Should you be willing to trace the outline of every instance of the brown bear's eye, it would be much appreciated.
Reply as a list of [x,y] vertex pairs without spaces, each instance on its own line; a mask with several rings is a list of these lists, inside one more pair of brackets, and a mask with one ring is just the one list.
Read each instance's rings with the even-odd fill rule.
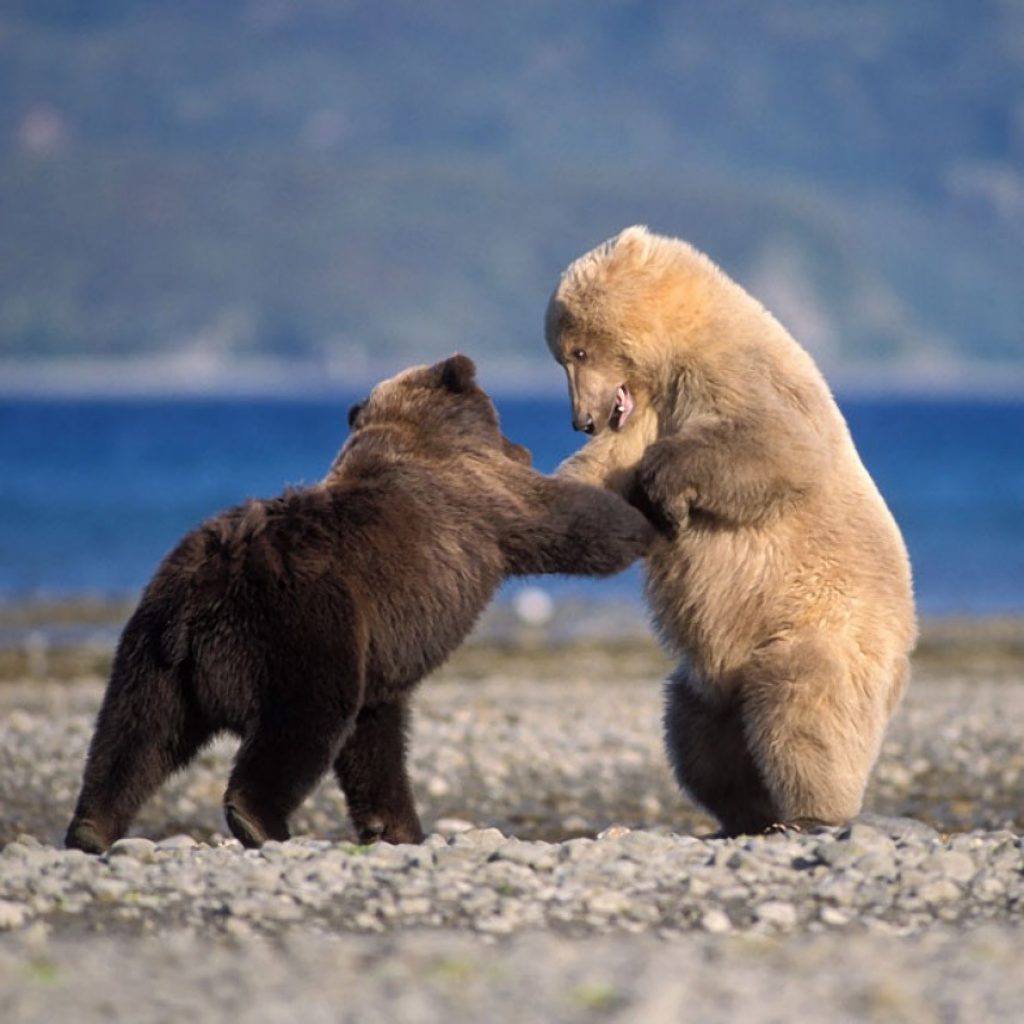
[[575,359],[579,362],[584,362],[587,358],[587,354],[585,350],[580,348],[574,350],[572,354]]
[[352,429],[358,416],[364,407],[365,402],[360,402],[351,406],[348,412],[348,425],[350,429]]

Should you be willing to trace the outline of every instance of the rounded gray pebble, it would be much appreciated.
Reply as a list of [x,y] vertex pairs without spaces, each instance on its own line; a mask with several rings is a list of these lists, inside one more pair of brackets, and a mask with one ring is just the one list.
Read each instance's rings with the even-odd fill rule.
[[146,838],[124,838],[117,841],[110,847],[107,856],[111,858],[124,857],[146,862],[152,860],[156,852],[157,844]]

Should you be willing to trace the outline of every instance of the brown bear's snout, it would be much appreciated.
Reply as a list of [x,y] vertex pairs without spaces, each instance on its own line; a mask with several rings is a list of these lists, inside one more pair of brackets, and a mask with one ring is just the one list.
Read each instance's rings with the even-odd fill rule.
[[595,430],[595,425],[593,416],[588,414],[573,417],[572,423],[574,430],[583,432],[589,434],[593,434]]

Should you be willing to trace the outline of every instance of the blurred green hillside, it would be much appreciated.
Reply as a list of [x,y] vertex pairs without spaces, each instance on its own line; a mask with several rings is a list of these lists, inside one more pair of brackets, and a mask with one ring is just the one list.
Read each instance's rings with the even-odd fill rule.
[[314,368],[325,381],[463,348],[517,374],[553,380],[539,326],[547,296],[565,262],[630,222],[686,237],[707,251],[775,310],[838,380],[937,384],[1024,380],[1024,3],[940,0],[740,3],[522,2],[516,5],[312,0],[6,0],[0,14],[0,365],[77,357],[172,358],[207,375],[261,357]]

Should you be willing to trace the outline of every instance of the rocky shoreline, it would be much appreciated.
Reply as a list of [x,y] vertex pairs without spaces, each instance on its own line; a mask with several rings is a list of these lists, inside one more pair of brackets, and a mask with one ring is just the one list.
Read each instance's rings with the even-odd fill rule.
[[235,744],[220,740],[146,805],[131,836],[99,859],[59,848],[103,684],[101,677],[10,681],[0,686],[0,993],[16,1009],[12,1020],[45,1020],[66,1004],[80,1020],[109,1020],[111,1008],[131,1020],[172,1020],[187,1012],[207,1019],[306,1020],[668,1020],[696,1014],[711,1019],[791,1020],[802,1012],[820,1019],[977,1020],[1020,1005],[1024,984],[1014,963],[1024,911],[1024,673],[1013,658],[923,660],[886,741],[868,796],[870,812],[849,826],[807,833],[706,840],[713,824],[680,797],[665,766],[659,730],[661,655],[643,644],[575,650],[468,648],[418,694],[411,762],[416,794],[429,838],[421,847],[355,846],[334,780],[326,780],[294,818],[295,839],[248,852],[226,837],[218,804]]
[[421,846],[358,846],[302,837],[247,852],[233,839],[207,846],[181,834],[157,842],[139,837],[121,839],[102,858],[51,848],[26,835],[6,846],[0,856],[0,929],[19,929],[39,920],[55,931],[137,935],[178,928],[239,938],[280,935],[298,926],[320,932],[376,933],[411,928],[447,928],[494,936],[543,928],[570,935],[650,931],[662,937],[698,930],[716,934],[747,931],[768,933],[845,928],[903,935],[917,934],[937,923],[962,926],[1018,920],[1024,911],[1024,842],[1011,831],[961,833],[947,839],[916,821],[867,815],[850,826],[805,835],[780,835],[711,840],[613,826],[597,837],[552,843],[517,840],[493,828],[463,828],[448,837],[435,832]]

